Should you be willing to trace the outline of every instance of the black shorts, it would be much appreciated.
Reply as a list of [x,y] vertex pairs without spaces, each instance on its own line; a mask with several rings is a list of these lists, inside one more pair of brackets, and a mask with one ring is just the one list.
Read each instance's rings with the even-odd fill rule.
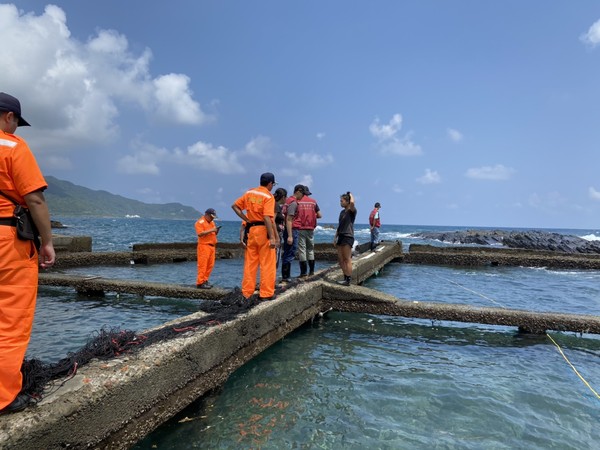
[[346,235],[338,235],[337,240],[337,244],[338,246],[347,245],[351,247],[353,246],[354,242],[354,237]]

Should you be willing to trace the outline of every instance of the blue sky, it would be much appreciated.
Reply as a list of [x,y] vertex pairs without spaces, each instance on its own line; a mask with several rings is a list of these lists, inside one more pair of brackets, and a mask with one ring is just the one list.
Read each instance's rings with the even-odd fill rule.
[[235,219],[230,205],[245,189],[256,186],[261,172],[272,171],[282,187],[308,183],[323,212],[325,222],[337,221],[340,194],[349,190],[357,196],[358,222],[365,223],[375,201],[381,202],[383,224],[565,228],[600,228],[600,1],[576,1],[382,1],[186,1],[154,2],[143,0],[88,2],[72,0],[44,4],[38,1],[0,4],[0,20],[3,31],[1,89],[18,97],[31,127],[17,130],[28,141],[45,174],[149,203],[179,202],[202,211],[213,206],[223,219]]

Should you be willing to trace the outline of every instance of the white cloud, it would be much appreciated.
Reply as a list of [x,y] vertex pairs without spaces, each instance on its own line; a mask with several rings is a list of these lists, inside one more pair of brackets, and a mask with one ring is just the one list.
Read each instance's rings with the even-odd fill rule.
[[117,161],[117,171],[121,173],[130,174],[139,174],[158,175],[160,172],[159,163],[165,160],[171,154],[168,150],[139,142],[135,142],[133,145],[135,148],[135,152],[130,155],[126,155]]
[[189,77],[182,74],[169,74],[153,77],[150,71],[151,51],[147,49],[137,54],[130,49],[127,38],[113,30],[99,30],[84,43],[71,36],[65,12],[57,6],[48,5],[40,15],[20,11],[13,4],[1,4],[0,9],[0,24],[3,34],[3,44],[0,48],[0,58],[3,62],[2,77],[2,90],[10,93],[21,99],[23,114],[32,125],[28,138],[29,144],[39,152],[62,154],[87,148],[94,148],[114,141],[119,132],[118,121],[121,106],[127,104],[151,116],[160,117],[163,122],[198,125],[210,120],[192,97]]
[[372,135],[381,141],[393,139],[402,126],[402,116],[399,114],[395,114],[387,125],[379,125],[379,118],[375,118],[369,127],[369,129]]
[[392,191],[399,194],[404,192],[404,191],[399,185],[395,184],[392,188]]
[[600,20],[598,20],[590,27],[588,31],[580,36],[580,40],[586,44],[590,45],[590,46],[594,47],[600,43]]
[[272,145],[271,138],[259,135],[247,143],[245,147],[245,154],[262,159],[266,159],[269,155]]
[[317,139],[319,140],[323,140],[325,138],[326,134],[324,132],[320,132],[316,134]]
[[510,179],[516,171],[513,169],[500,164],[490,167],[492,166],[485,166],[477,168],[472,168],[468,169],[465,175],[466,177],[476,179],[490,180],[501,181]]
[[379,118],[375,118],[369,127],[370,132],[377,140],[377,149],[383,154],[389,154],[403,156],[414,156],[422,154],[422,150],[420,146],[412,141],[410,132],[403,136],[396,136],[401,129],[403,120],[401,115],[397,113],[392,118],[388,124],[380,125]]
[[462,133],[457,130],[450,128],[448,128],[447,131],[448,137],[454,142],[458,142],[462,141],[463,137]]
[[588,192],[589,197],[594,200],[600,200],[600,192],[598,191],[593,187],[589,187]]
[[438,172],[437,171],[433,171],[429,169],[426,169],[424,175],[416,179],[416,181],[422,184],[434,184],[441,183],[441,178]]
[[234,174],[245,173],[245,168],[238,162],[238,155],[222,146],[217,146],[199,141],[184,150],[178,149],[170,150],[156,147],[148,143],[138,142],[133,143],[134,152],[121,158],[117,162],[117,170],[121,173],[159,175],[161,164],[174,163],[189,167],[194,167],[204,171],[210,171],[222,174]]
[[421,155],[422,151],[421,147],[413,142],[408,138],[401,139],[394,139],[388,142],[382,143],[379,148],[382,154],[389,154],[403,156],[414,156]]
[[290,159],[291,163],[294,165],[300,166],[307,169],[315,169],[324,167],[333,163],[334,159],[331,154],[322,155],[314,152],[307,153],[303,153],[299,155],[293,152],[285,152],[285,156]]
[[156,101],[156,110],[157,114],[166,119],[175,119],[176,123],[192,125],[199,125],[206,121],[206,117],[200,109],[199,104],[193,100],[191,91],[189,88],[190,78],[185,75],[172,73],[156,78],[153,82],[156,89],[154,94]]
[[186,151],[176,149],[174,153],[175,161],[185,165],[191,165],[205,171],[213,171],[223,174],[228,174],[245,173],[245,170],[238,160],[237,154],[222,146],[216,147],[209,143],[199,141],[188,147]]

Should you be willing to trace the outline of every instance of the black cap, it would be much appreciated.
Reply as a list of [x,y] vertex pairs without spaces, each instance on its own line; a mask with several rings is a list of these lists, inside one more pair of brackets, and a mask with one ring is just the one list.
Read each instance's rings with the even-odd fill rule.
[[376,208],[380,208],[381,206],[379,202],[376,202],[374,206]]
[[312,195],[312,193],[309,188],[308,186],[304,185],[304,194],[307,195]]
[[211,208],[209,208],[205,211],[205,215],[212,215],[215,219],[217,215],[215,209]]
[[275,177],[273,173],[267,172],[268,173],[263,173],[260,178],[260,183],[262,185],[260,186],[265,185],[271,182],[274,184],[277,184],[275,180]]
[[13,112],[18,118],[18,126],[31,126],[21,115],[21,108],[19,100],[12,96],[4,92],[0,92],[0,111],[4,111]]
[[304,185],[298,184],[294,187],[294,192],[300,191],[303,194],[305,194],[305,189]]

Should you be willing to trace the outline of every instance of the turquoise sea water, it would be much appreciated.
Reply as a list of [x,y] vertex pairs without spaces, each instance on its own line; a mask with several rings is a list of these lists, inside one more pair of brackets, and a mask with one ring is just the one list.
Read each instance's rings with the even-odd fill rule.
[[[330,312],[321,319],[298,329],[234,373],[221,389],[199,400],[136,445],[136,449],[249,448],[516,449],[596,449],[599,441],[600,401],[592,389],[600,391],[600,338],[572,333],[550,333],[581,377],[574,371],[547,336],[518,336],[514,328]],[[364,285],[405,299],[600,315],[600,271],[494,267],[466,268],[391,264]],[[102,327],[118,327],[140,331],[196,310],[196,301],[108,294],[102,299],[79,298],[71,289],[41,287],[29,355],[52,362],[81,347],[92,332]],[[94,251],[125,250],[136,242],[193,242],[193,221],[155,221],[140,219],[85,219],[55,218],[70,227],[58,234],[93,235]],[[82,268],[70,271],[122,278],[194,284],[195,262],[170,265]],[[218,260],[211,281],[227,288],[240,285],[242,260]],[[382,239],[402,241],[405,248],[418,240],[410,237],[412,232],[461,229],[466,227],[383,226]],[[239,222],[224,222],[220,240],[236,242]],[[597,239],[600,230],[548,230]],[[331,242],[334,229],[318,228],[316,241]],[[368,226],[356,226],[359,242],[368,241]]]

